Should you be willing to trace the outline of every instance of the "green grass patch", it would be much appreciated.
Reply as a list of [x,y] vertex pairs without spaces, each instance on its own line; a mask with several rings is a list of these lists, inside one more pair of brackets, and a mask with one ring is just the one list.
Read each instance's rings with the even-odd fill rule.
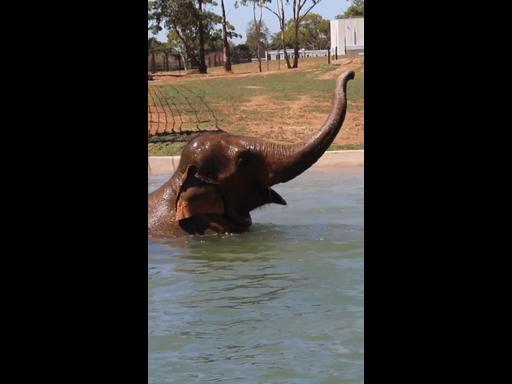
[[148,156],[177,156],[181,155],[182,150],[186,143],[182,142],[178,143],[166,142],[160,143],[148,143]]
[[360,150],[364,149],[364,144],[331,144],[331,146],[327,149],[332,151],[337,150]]
[[[293,117],[298,122],[310,113],[330,113],[336,81],[336,76],[328,74],[340,67],[319,59],[308,60],[300,70],[287,70],[283,61],[279,71],[260,74],[251,74],[246,76],[200,77],[183,78],[171,84],[163,82],[159,84],[163,93],[167,96],[175,115],[168,117],[175,121],[175,130],[194,130],[198,128],[205,130],[215,129],[215,119],[219,128],[235,134],[252,135],[251,127],[278,124],[280,111],[287,111],[291,104],[282,101],[294,101],[303,98],[307,101],[306,105],[295,111]],[[355,79],[348,83],[349,111],[364,111],[364,71],[356,71]],[[180,155],[184,142],[171,139],[166,142],[159,138],[148,143],[149,154],[155,156],[163,156]],[[330,148],[334,150],[347,149],[362,149],[363,145],[344,145],[333,144]],[[245,65],[250,68],[255,63]]]
[[[161,143],[148,143],[148,152],[149,156],[180,156],[183,149],[186,143],[178,143],[165,142]],[[364,144],[332,144],[327,150],[359,150],[364,149]]]
[[[327,98],[332,99],[333,90],[336,82],[336,78],[326,79],[318,79],[320,73],[290,70],[277,73],[272,73],[265,75],[242,77],[207,78],[182,80],[179,85],[162,85],[165,94],[171,97],[186,111],[187,100],[197,100],[197,96],[201,97],[210,106],[230,104],[231,105],[240,105],[249,101],[254,97],[259,96],[268,97],[271,101],[288,100],[295,100],[302,96],[306,97],[323,99]],[[348,101],[364,99],[364,72],[358,71],[354,80],[348,84]],[[322,73],[334,70],[337,66],[322,64],[319,69]]]

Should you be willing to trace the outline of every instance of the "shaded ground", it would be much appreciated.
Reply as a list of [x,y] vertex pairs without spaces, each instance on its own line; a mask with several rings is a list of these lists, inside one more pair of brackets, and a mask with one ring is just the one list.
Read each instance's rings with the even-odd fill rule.
[[[150,89],[158,86],[159,91],[166,100],[172,100],[174,104],[169,103],[171,111],[167,111],[167,119],[174,119],[172,126],[175,132],[181,129],[190,133],[220,128],[228,132],[262,137],[279,142],[290,143],[302,140],[318,129],[327,117],[330,110],[336,78],[343,72],[349,69],[356,70],[356,79],[350,82],[348,92],[349,106],[344,126],[334,141],[333,149],[348,148],[362,148],[364,144],[364,70],[362,57],[340,59],[335,64],[327,65],[325,58],[304,60],[299,69],[291,70],[284,69],[258,73],[249,72],[249,64],[242,64],[243,68],[234,65],[234,73],[225,75],[220,67],[212,69],[208,75],[172,76],[163,77],[155,76],[159,80],[150,82]],[[170,155],[179,153],[185,139],[179,135],[163,135],[150,138],[149,151],[151,155]],[[148,98],[151,113],[164,111],[167,106],[154,103]],[[153,134],[162,130],[163,115],[159,115],[160,124],[153,123],[149,125]]]

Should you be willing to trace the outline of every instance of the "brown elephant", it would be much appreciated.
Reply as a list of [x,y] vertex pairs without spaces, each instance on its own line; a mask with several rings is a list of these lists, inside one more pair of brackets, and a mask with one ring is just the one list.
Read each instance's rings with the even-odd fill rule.
[[224,132],[203,134],[192,139],[183,150],[179,164],[173,176],[164,184],[148,196],[148,235],[156,237],[173,237],[185,234],[240,233],[248,230],[252,222],[250,212],[254,209],[270,203],[286,205],[285,201],[271,186],[291,180],[312,166],[323,154],[334,140],[344,121],[347,107],[346,89],[348,81],[354,78],[354,71],[347,71],[339,77],[336,85],[334,105],[331,112],[323,126],[306,142],[288,145],[279,144],[252,137],[233,135]]

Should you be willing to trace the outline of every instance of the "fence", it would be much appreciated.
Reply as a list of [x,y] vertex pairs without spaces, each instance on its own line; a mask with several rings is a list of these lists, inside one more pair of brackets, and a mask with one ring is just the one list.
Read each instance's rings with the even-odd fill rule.
[[214,112],[206,102],[202,96],[183,85],[178,86],[167,83],[165,87],[154,85],[148,86],[148,137],[153,141],[179,141],[183,139],[183,136],[192,135],[207,131],[222,131],[219,127],[219,121]]
[[148,71],[152,73],[159,72],[180,70],[184,69],[183,61],[181,56],[167,53],[165,52],[154,51],[148,53]]
[[[183,58],[179,55],[158,51],[153,51],[148,53],[148,70],[150,73],[163,72],[176,71],[185,69]],[[222,52],[211,52],[205,54],[205,62],[208,67],[216,67],[224,65],[224,57]],[[232,64],[238,64],[252,61],[249,57],[248,59],[233,55],[231,59]],[[190,60],[187,60],[186,68],[190,69],[198,67],[191,64]]]
[[[301,49],[299,52],[299,58],[320,57],[327,57],[329,53],[329,49],[319,50],[310,50]],[[280,50],[271,50],[266,52],[266,60],[275,60],[284,59],[284,51]],[[294,49],[287,49],[288,58],[293,59],[294,57]]]

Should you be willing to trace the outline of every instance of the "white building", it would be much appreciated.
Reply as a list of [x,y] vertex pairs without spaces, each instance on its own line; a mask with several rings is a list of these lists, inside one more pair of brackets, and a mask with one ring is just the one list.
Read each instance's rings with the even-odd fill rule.
[[333,55],[337,49],[338,55],[344,55],[348,53],[364,53],[364,17],[359,18],[338,19],[330,21],[331,45],[331,51]]

